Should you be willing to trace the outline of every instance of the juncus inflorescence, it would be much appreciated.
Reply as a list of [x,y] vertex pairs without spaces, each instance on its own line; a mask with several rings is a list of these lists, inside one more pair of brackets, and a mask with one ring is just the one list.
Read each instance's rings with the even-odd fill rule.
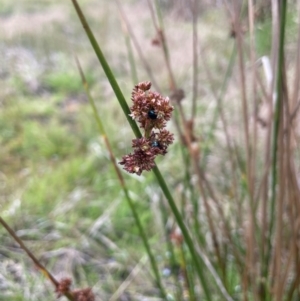
[[157,155],[166,155],[168,146],[174,141],[173,134],[166,129],[166,123],[170,120],[173,109],[169,102],[169,98],[161,96],[159,93],[150,91],[151,86],[151,82],[142,82],[135,86],[132,93],[133,106],[130,108],[131,112],[130,116],[139,123],[141,128],[144,129],[144,137],[135,139],[132,140],[133,153],[123,156],[120,164],[124,165],[124,169],[130,173],[135,173],[139,175],[145,170],[150,171],[155,165],[154,161]]
[[67,294],[72,296],[72,300],[77,301],[95,301],[95,296],[92,291],[92,289],[88,287],[89,288],[71,290],[72,279],[68,278],[63,278],[58,283],[56,288],[57,298],[59,298]]

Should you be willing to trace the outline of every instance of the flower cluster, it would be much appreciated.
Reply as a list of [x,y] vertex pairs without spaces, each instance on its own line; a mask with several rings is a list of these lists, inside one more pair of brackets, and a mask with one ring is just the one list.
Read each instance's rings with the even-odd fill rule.
[[72,283],[72,280],[69,278],[63,278],[58,284],[57,288],[56,286],[57,297],[59,298],[63,295],[70,292],[70,287]]
[[71,289],[72,280],[69,278],[63,278],[58,284],[56,288],[57,298],[59,298],[64,295],[68,294],[72,296],[74,301],[95,301],[95,296],[92,291],[91,288],[78,289],[72,290]]
[[159,93],[150,91],[151,86],[151,82],[142,82],[133,88],[132,96],[133,106],[130,108],[131,112],[130,116],[139,123],[141,128],[145,130],[144,137],[135,139],[132,140],[133,153],[123,156],[122,160],[120,164],[124,165],[124,169],[130,173],[135,173],[139,175],[145,170],[150,171],[155,165],[154,161],[157,155],[166,155],[168,146],[174,141],[173,135],[169,131],[165,129],[166,125],[166,122],[170,120],[173,109],[169,102],[169,99],[162,96]]

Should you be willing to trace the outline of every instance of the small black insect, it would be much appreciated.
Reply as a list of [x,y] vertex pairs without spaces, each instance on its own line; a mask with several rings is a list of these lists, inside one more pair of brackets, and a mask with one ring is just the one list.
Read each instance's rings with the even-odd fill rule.
[[152,109],[148,111],[148,117],[153,120],[157,119],[157,115],[153,109]]
[[156,140],[154,140],[151,145],[152,147],[156,147],[160,148],[161,146],[161,144]]

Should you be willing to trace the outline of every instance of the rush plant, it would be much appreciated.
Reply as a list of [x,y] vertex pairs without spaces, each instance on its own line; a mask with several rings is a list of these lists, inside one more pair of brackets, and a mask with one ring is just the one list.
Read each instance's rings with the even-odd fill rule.
[[[97,41],[84,11],[77,0],[70,0],[93,50],[135,137],[126,139],[126,147],[133,148],[129,154],[122,153],[119,160],[115,154],[120,151],[113,147],[105,128],[99,104],[93,99],[88,81],[77,58],[77,66],[100,134],[104,141],[119,184],[149,259],[151,285],[156,289],[153,295],[163,300],[190,301],[202,300],[291,301],[300,299],[299,201],[300,197],[298,166],[300,161],[298,148],[299,136],[300,22],[300,7],[292,1],[281,0],[241,1],[223,1],[221,17],[227,21],[228,33],[218,39],[207,34],[205,40],[214,39],[206,45],[199,24],[204,24],[203,4],[197,0],[181,1],[146,1],[154,33],[151,43],[159,60],[158,67],[148,61],[128,17],[123,2],[115,0],[115,9],[120,15],[131,74],[128,86],[132,87],[130,106],[120,87],[118,75],[113,73],[108,59],[101,48],[101,41]],[[173,48],[168,43],[176,34],[175,29],[168,30],[168,9],[175,15],[180,11],[189,29],[191,36],[190,77],[185,82],[180,75],[180,60],[176,61],[176,69],[172,55]],[[159,207],[154,222],[161,225],[162,231],[157,235],[160,245],[146,234],[150,227],[143,222],[132,197],[143,179],[150,177],[150,172],[155,176],[156,183],[148,198],[153,199],[159,194]],[[70,300],[83,301],[95,301],[96,295],[90,287],[78,290],[71,290],[71,280],[67,277],[58,282],[26,247],[1,217],[0,222],[26,253],[54,285],[58,297],[65,296]],[[130,281],[126,279],[109,300],[118,300]],[[273,42],[264,48],[267,43],[260,42],[265,35]],[[144,69],[145,79],[139,80],[139,67]],[[132,192],[128,185],[129,180],[136,181]],[[297,32],[298,36],[290,36],[289,32]],[[185,59],[183,50],[181,60]],[[161,163],[163,172],[159,168]]]

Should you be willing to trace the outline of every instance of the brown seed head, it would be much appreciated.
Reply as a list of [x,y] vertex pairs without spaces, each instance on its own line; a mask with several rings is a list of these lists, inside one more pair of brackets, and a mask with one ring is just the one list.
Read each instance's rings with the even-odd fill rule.
[[131,112],[130,116],[140,123],[140,127],[144,129],[145,133],[144,137],[135,139],[132,140],[133,153],[123,156],[119,164],[124,165],[124,169],[130,173],[134,173],[140,176],[143,171],[150,171],[155,165],[154,161],[157,155],[166,155],[168,146],[174,141],[173,135],[165,129],[166,122],[170,120],[173,108],[170,104],[169,98],[161,96],[159,93],[150,91],[151,86],[151,82],[142,82],[135,86],[132,93],[133,106],[130,108]]
[[132,96],[133,106],[130,108],[131,112],[130,116],[136,120],[140,123],[140,127],[144,129],[148,127],[155,128],[159,129],[165,127],[167,121],[171,119],[171,114],[174,108],[170,104],[169,98],[161,96],[159,93],[146,90],[144,86],[142,87],[145,89],[140,89],[137,85],[133,91]]
[[143,150],[139,149],[135,149],[134,153],[132,155],[131,153],[122,157],[122,161],[119,162],[119,164],[124,165],[124,169],[130,173],[136,173],[137,175],[141,175],[141,174],[144,170],[149,171],[155,166],[155,161],[154,163],[155,155],[151,153],[153,152],[144,152]]
[[72,280],[69,278],[65,278],[61,279],[56,288],[57,297],[59,298],[65,294],[69,292],[70,292],[70,287],[72,283]]
[[151,82],[149,81],[144,81],[146,82],[142,82],[136,85],[135,88],[137,90],[147,91],[150,90],[151,86]]

